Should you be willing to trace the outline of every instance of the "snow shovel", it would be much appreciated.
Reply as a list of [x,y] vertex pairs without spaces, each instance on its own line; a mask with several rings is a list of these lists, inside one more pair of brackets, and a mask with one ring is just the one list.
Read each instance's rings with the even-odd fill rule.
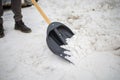
[[40,7],[35,0],[32,0],[32,2],[37,9],[40,13],[44,19],[49,25],[47,31],[47,37],[46,38],[47,44],[51,51],[55,54],[67,61],[71,63],[73,63],[71,61],[66,58],[66,57],[70,57],[71,55],[66,54],[63,52],[67,50],[63,48],[62,49],[61,45],[66,45],[67,44],[66,41],[67,38],[71,38],[74,34],[67,26],[59,22],[52,22],[51,24],[51,22],[48,17],[47,17],[43,11]]

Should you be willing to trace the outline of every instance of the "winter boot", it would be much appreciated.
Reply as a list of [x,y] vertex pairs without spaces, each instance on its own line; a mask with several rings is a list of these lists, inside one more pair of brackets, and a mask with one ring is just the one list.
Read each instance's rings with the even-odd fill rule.
[[0,24],[0,38],[3,38],[5,36],[4,33],[3,24]]
[[15,30],[19,30],[25,33],[30,33],[32,30],[26,26],[22,20],[15,22]]

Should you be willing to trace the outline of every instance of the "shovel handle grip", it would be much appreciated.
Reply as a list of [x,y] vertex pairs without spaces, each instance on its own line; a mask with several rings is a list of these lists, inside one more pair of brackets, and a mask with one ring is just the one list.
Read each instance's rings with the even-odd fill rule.
[[39,6],[35,0],[31,0],[34,5],[42,16],[47,23],[50,24],[51,22],[44,12],[43,11],[41,7]]

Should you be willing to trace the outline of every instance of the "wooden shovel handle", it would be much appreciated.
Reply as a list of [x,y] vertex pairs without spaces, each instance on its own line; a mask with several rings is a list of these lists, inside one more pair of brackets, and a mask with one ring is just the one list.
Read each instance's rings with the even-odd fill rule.
[[34,5],[40,13],[44,19],[49,25],[51,22],[44,12],[43,11],[41,7],[39,6],[35,0],[31,0]]

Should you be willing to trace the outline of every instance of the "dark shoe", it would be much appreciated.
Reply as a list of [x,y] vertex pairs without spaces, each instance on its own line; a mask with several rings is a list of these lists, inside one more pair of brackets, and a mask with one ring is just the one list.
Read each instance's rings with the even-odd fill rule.
[[25,33],[30,33],[31,31],[31,29],[26,26],[22,20],[18,21],[15,23],[15,30],[19,30]]
[[5,36],[4,33],[3,25],[1,23],[0,26],[0,38],[3,38]]

